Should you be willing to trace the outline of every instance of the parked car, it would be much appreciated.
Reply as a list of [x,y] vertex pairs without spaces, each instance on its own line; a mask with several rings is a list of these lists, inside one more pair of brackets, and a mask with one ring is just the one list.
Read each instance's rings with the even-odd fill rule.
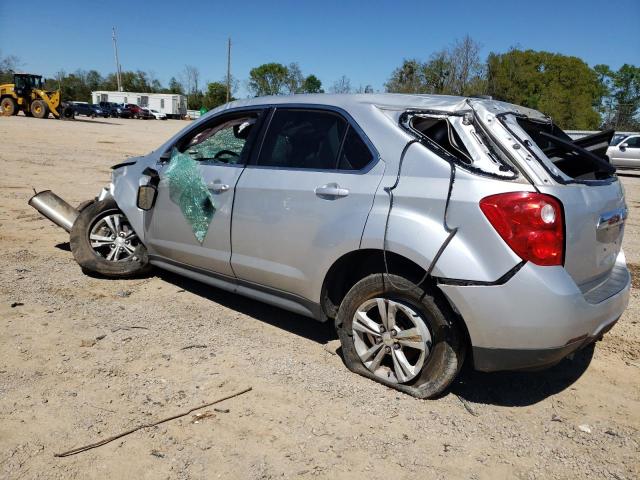
[[116,116],[120,118],[131,118],[133,117],[133,113],[129,107],[125,104],[116,104],[115,110],[116,112]]
[[[283,96],[236,101],[208,113],[147,155],[114,166],[112,180],[92,204],[77,212],[59,207],[39,210],[70,230],[72,255],[83,269],[112,279],[142,275],[153,266],[335,325],[348,369],[419,398],[441,395],[466,361],[480,371],[535,369],[549,366],[601,338],[623,314],[630,296],[630,276],[621,247],[627,210],[621,185],[597,140],[572,140],[540,112],[493,100],[444,96],[368,94]],[[38,195],[29,202],[38,206]]]
[[111,102],[102,101],[98,103],[98,105],[103,111],[107,113],[109,117],[117,117],[118,115],[118,104]]
[[166,120],[167,118],[166,114],[165,114],[154,109],[149,109],[149,112],[153,115],[155,119]]
[[148,108],[144,107],[140,107],[138,114],[138,118],[145,119],[155,119],[155,115],[151,113],[151,112]]
[[630,135],[615,135],[611,145],[607,148],[607,155],[612,163],[617,167],[622,168],[640,168],[640,134],[634,134]]
[[97,105],[80,102],[73,102],[73,108],[76,115],[81,115],[88,116],[94,118],[98,116],[107,117],[108,113],[104,111]]
[[135,119],[146,119],[155,118],[143,107],[139,106],[135,104],[125,104],[126,108],[131,112],[131,117]]

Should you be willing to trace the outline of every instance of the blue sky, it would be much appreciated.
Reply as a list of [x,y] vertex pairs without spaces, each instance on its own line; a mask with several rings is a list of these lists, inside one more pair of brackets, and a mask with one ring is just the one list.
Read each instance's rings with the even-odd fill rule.
[[369,84],[380,90],[392,71],[405,58],[424,58],[467,34],[481,44],[483,57],[491,51],[502,52],[512,46],[557,52],[581,57],[591,65],[604,63],[616,68],[625,63],[640,65],[640,1],[515,1],[375,1],[249,1],[169,2],[161,0],[143,2],[114,0],[109,2],[71,1],[55,3],[32,0],[25,2],[0,0],[0,48],[2,56],[12,54],[22,58],[24,70],[51,76],[59,70],[95,69],[104,74],[115,71],[111,38],[111,26],[117,27],[122,68],[150,71],[165,85],[188,64],[198,66],[203,81],[220,80],[226,73],[226,37],[232,37],[232,74],[241,81],[238,96],[246,96],[245,82],[252,67],[272,61],[283,63],[298,62],[304,74],[314,73],[321,79],[326,90],[343,74],[350,78],[353,87]]

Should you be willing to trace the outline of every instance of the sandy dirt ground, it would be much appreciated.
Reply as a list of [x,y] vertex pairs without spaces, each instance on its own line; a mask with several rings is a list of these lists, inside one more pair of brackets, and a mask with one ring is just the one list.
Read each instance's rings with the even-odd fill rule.
[[[147,153],[187,124],[179,121],[104,120],[46,121],[21,117],[0,119],[0,478],[15,479],[108,479],[433,478],[497,479],[595,478],[630,479],[640,478],[640,281],[640,174],[623,175],[630,212],[624,246],[636,276],[630,306],[616,327],[600,343],[545,372],[485,374],[465,370],[447,395],[436,401],[420,401],[348,372],[337,353],[338,341],[330,326],[159,271],[144,279],[113,281],[84,276],[69,252],[68,235],[26,205],[33,189],[51,189],[74,205],[94,196],[109,180],[109,167],[129,156]],[[66,458],[55,458],[55,454],[189,409],[249,386],[253,391],[210,408],[153,428],[142,430],[96,449]]]

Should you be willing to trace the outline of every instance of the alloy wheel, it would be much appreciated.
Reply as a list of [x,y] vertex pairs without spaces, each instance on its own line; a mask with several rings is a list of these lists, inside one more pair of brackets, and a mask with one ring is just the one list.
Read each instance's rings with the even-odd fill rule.
[[91,247],[95,253],[109,261],[119,262],[130,259],[137,260],[134,256],[136,248],[139,244],[139,240],[137,235],[128,222],[125,216],[119,212],[106,212],[106,215],[100,217],[93,225],[89,233],[89,240]]
[[354,345],[357,353],[365,367],[375,375],[393,383],[406,383],[415,378],[421,371],[429,355],[432,344],[432,338],[429,330],[420,313],[414,308],[406,304],[386,298],[374,298],[364,302],[356,311],[352,323]]

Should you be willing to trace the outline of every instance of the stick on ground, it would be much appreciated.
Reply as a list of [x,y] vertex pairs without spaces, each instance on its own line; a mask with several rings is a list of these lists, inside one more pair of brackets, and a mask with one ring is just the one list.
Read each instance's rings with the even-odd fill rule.
[[182,417],[186,416],[195,411],[221,402],[238,396],[248,392],[252,390],[252,386],[245,389],[208,403],[193,408],[183,413],[177,414],[160,420],[153,423],[140,425],[134,428],[102,440],[95,443],[79,447],[73,449],[62,453],[55,453],[53,457],[65,457],[77,454],[109,443],[115,440],[135,432],[142,429],[151,427]]

